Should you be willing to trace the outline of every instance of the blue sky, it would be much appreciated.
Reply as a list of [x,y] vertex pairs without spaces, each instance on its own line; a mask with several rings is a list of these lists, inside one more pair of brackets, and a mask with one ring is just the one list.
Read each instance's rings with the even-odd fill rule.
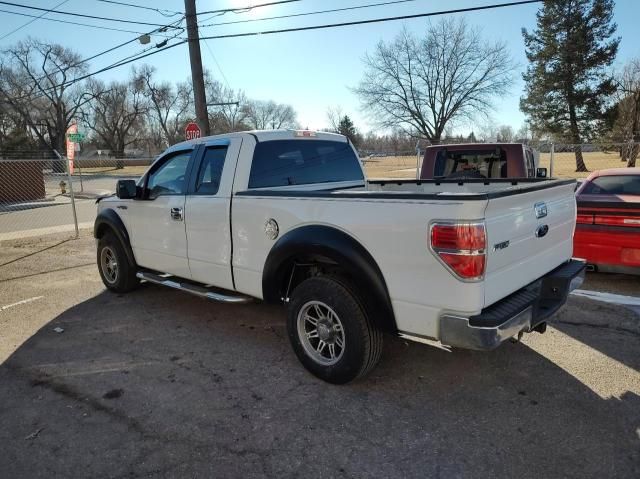
[[[366,52],[372,51],[379,40],[392,40],[403,26],[420,36],[428,23],[424,18],[343,28],[242,38],[210,40],[202,48],[203,63],[217,79],[245,92],[250,98],[269,99],[293,105],[303,127],[318,128],[327,127],[327,107],[338,106],[353,118],[361,131],[372,129],[373,125],[360,110],[358,100],[348,88],[357,85],[363,73],[362,58]],[[450,0],[446,1],[416,0],[389,6],[384,6],[337,13],[201,28],[201,36],[255,31],[410,14],[488,4],[495,1]],[[75,50],[84,58],[137,36],[131,33],[108,31],[47,21],[40,19],[0,41],[0,48],[4,48],[29,35],[48,41],[56,41]],[[469,23],[482,28],[485,39],[505,41],[522,72],[526,64],[521,28],[533,29],[538,5],[534,4],[465,14]],[[377,3],[385,0],[303,0],[294,3],[257,8],[242,14],[230,13],[206,20],[211,14],[199,17],[200,23],[216,23]],[[163,24],[170,22],[173,17],[168,18],[156,12],[105,3],[95,0],[68,0],[58,9],[81,13]],[[637,32],[637,22],[640,17],[640,3],[636,0],[617,0],[615,18],[622,41],[616,64],[617,68],[633,57],[640,57],[640,43]],[[161,79],[180,81],[189,77],[188,48],[184,45],[146,58],[146,62],[155,66]],[[525,119],[518,109],[518,101],[524,87],[519,72],[510,94],[498,100],[493,117],[496,124],[509,124],[517,129]],[[142,45],[132,44],[92,61],[91,70],[96,70],[142,50]],[[198,11],[260,4],[270,0],[197,0]],[[130,3],[175,11],[184,10],[183,0],[121,0]],[[49,17],[110,26],[142,32],[154,28],[77,18],[50,14]],[[29,18],[0,13],[0,37],[26,22]],[[100,74],[100,78],[106,81],[125,78],[129,73],[129,65]],[[54,7],[63,0],[15,0],[19,3],[46,8]],[[0,4],[1,9],[36,14],[41,13]],[[466,134],[474,125],[463,125],[456,129]]]

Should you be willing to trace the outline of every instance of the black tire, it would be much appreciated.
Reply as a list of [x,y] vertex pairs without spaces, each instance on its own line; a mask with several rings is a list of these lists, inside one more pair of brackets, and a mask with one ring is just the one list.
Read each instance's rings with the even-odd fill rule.
[[[125,293],[134,290],[139,284],[139,280],[136,276],[136,266],[130,263],[125,252],[124,247],[117,237],[111,231],[107,231],[98,241],[97,254],[97,262],[98,268],[102,281],[108,289],[118,293]],[[111,265],[111,268],[107,267],[107,263]]]
[[[295,353],[306,369],[319,378],[332,384],[343,384],[365,376],[378,362],[381,356],[383,340],[382,333],[368,320],[365,310],[346,282],[332,277],[313,277],[302,282],[293,292],[289,305],[287,323],[289,338]],[[327,319],[328,324],[333,324],[333,328],[316,322],[316,336],[305,340],[304,336],[313,334],[314,325],[309,322],[322,315],[316,314],[315,305],[322,309],[322,305],[327,306],[326,315],[330,317],[337,316],[338,320]],[[330,345],[332,340],[335,358],[326,358],[326,363],[318,356],[323,354],[331,356]],[[326,345],[320,349],[320,337],[326,338]],[[342,348],[340,348],[340,336],[342,340]]]

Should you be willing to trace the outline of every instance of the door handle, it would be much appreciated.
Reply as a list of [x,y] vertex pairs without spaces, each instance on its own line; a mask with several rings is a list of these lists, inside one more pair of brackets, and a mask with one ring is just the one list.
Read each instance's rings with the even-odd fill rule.
[[171,219],[178,221],[182,221],[183,219],[183,209],[178,207],[172,207],[170,211]]

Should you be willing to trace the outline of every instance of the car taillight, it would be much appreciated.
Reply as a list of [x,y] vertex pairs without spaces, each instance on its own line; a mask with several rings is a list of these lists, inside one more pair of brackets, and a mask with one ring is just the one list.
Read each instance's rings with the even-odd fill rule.
[[621,215],[619,216],[596,215],[594,223],[598,225],[617,226],[640,227],[640,217],[629,217]]
[[430,233],[430,248],[439,260],[458,277],[464,280],[480,280],[484,275],[486,264],[486,231],[483,223],[436,223],[431,224]]
[[594,222],[594,218],[593,214],[577,214],[576,223],[579,224],[593,224]]

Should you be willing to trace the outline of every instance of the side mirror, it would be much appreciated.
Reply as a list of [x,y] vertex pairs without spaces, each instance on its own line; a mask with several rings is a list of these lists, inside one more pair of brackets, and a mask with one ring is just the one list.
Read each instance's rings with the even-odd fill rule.
[[539,178],[547,178],[547,168],[537,168],[536,171],[536,177]]
[[137,188],[135,180],[118,180],[116,186],[116,196],[120,199],[135,199],[137,196]]

